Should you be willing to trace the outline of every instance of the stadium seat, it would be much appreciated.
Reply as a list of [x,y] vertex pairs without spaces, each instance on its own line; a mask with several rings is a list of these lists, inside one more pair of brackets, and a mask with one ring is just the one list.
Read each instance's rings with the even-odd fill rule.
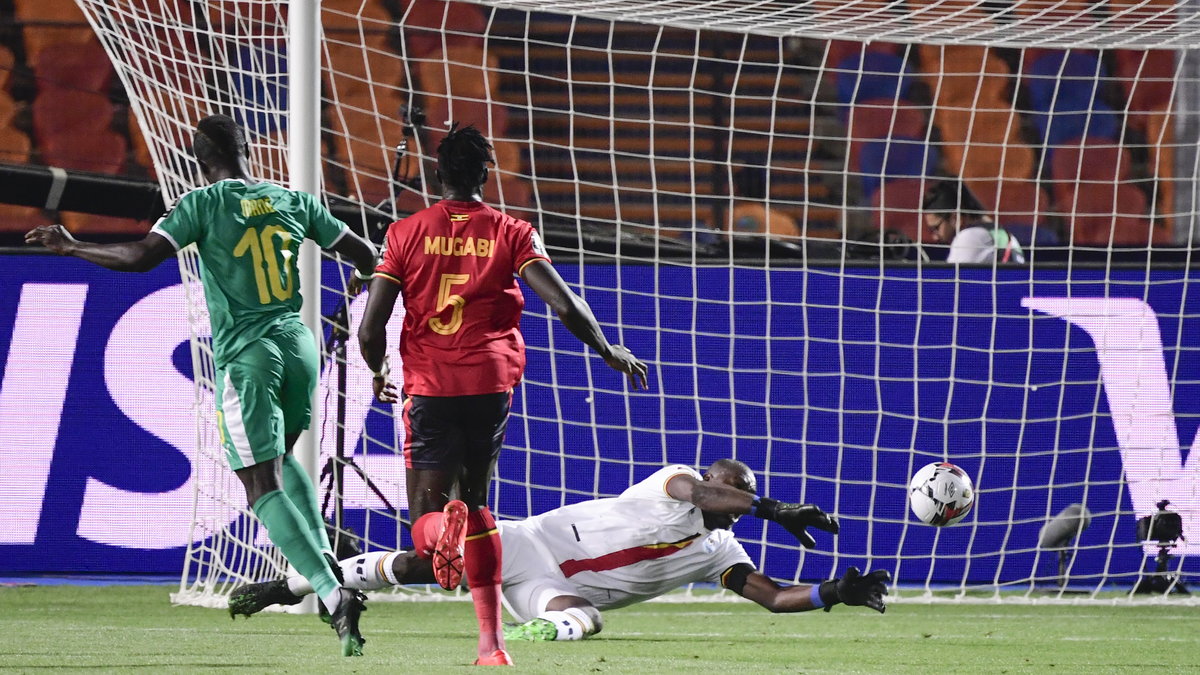
[[1144,29],[1153,29],[1170,30],[1174,25],[1176,11],[1190,11],[1186,5],[1181,5],[1174,0],[1108,0],[1107,4],[1108,16],[1105,22],[1106,28],[1121,30],[1133,27]]
[[1120,120],[1117,114],[1106,104],[1097,101],[1093,102],[1089,110],[1087,102],[1060,101],[1060,109],[1048,113],[1034,112],[1029,115],[1048,151],[1064,144],[1075,138],[1082,137],[1117,140],[1120,135]]
[[990,49],[985,47],[960,45],[921,45],[918,49],[921,59],[922,76],[939,106],[984,107],[994,104],[1007,103],[1006,92],[1011,74],[1009,66]]
[[377,0],[323,0],[321,4],[321,23],[326,38],[341,42],[363,44],[364,40],[360,37],[360,33],[367,36],[366,43],[376,43],[374,36],[386,36],[393,24],[391,16],[385,7]]
[[1083,29],[1096,22],[1096,17],[1092,14],[1094,6],[1091,0],[1055,0],[1051,3],[1044,0],[1016,0],[1012,4],[1012,13],[1014,17],[1030,18],[1035,17],[1040,25],[1052,25],[1056,27]]
[[900,44],[877,41],[865,43],[846,40],[831,40],[828,44],[824,60],[825,78],[834,84],[842,63],[865,52],[876,52],[893,55],[898,55],[900,51]]
[[127,147],[124,137],[107,129],[71,133],[59,133],[40,142],[39,147],[44,165],[67,169],[108,174],[119,174],[125,163]]
[[902,104],[897,105],[892,99],[870,99],[857,104],[852,108],[849,123],[849,138],[857,142],[889,137],[924,138],[928,130],[925,112],[925,108]]
[[1058,102],[1066,100],[1089,102],[1094,100],[1102,78],[1107,77],[1107,73],[1095,53],[1081,50],[1051,50],[1032,61],[1027,53],[1023,62],[1024,79],[1029,95],[1032,109],[1036,111],[1049,111],[1057,108]]
[[482,47],[484,34],[487,28],[487,20],[481,7],[473,4],[435,0],[410,0],[401,13],[400,23],[403,30],[405,49],[404,53],[409,58],[425,58],[442,49],[443,45],[470,45]]
[[35,69],[41,56],[47,49],[68,50],[97,39],[82,12],[73,0],[13,0],[14,15],[22,30],[27,65]]
[[0,162],[16,164],[22,164],[28,162],[31,154],[32,146],[31,140],[22,132],[10,126],[0,126]]
[[[1047,225],[1046,217],[1051,213],[1050,195],[1031,180],[967,180],[967,185],[985,208],[994,213],[996,222],[1003,227]],[[1026,239],[1021,239],[1022,244],[1026,243]]]
[[18,111],[18,105],[6,92],[0,89],[0,127],[4,127],[9,126]]
[[34,74],[39,88],[66,88],[107,94],[115,76],[115,72],[107,54],[98,41],[89,41],[68,49],[50,49],[38,59]]
[[439,51],[429,60],[420,61],[417,70],[421,90],[432,94],[449,95],[459,98],[487,99],[490,93],[498,91],[499,58],[494,51],[486,52],[481,46],[473,45],[451,45],[444,53]]
[[926,235],[920,211],[925,192],[932,183],[928,180],[903,178],[887,182],[871,196],[871,204],[874,211],[874,225],[881,230],[893,230],[903,233],[914,241],[920,241]]
[[868,52],[864,54],[853,54],[837,65],[838,71],[836,77],[838,101],[844,104],[851,104],[873,99],[885,99],[895,101],[906,100],[912,84],[912,79],[902,58],[893,54],[878,52]]
[[105,130],[111,125],[114,109],[107,96],[95,93],[75,90],[47,89],[39,93],[32,105],[34,134],[39,146],[64,133],[85,134],[89,132]]
[[1057,207],[1070,224],[1070,241],[1072,245],[1105,247],[1110,245],[1125,246],[1147,245],[1150,241],[1153,224],[1147,212],[1147,201],[1144,191],[1132,185],[1124,183],[1120,184],[1081,184],[1069,201],[1060,201]]
[[0,203],[0,233],[20,235],[36,227],[54,224],[41,208]]
[[16,63],[16,59],[14,53],[6,46],[0,44],[0,91],[5,91],[12,77]]
[[1174,52],[1169,50],[1115,50],[1115,74],[1121,83],[1129,103],[1129,111],[1155,111],[1169,109],[1173,97],[1176,66]]
[[871,141],[864,144],[861,153],[859,170],[862,175],[863,194],[868,198],[872,197],[884,181],[896,178],[916,178],[935,175],[941,159],[937,148],[919,139],[908,139],[892,138],[887,140]]
[[1075,141],[1056,148],[1050,166],[1050,177],[1056,181],[1069,182],[1083,180],[1116,182],[1129,179],[1133,162],[1127,149],[1115,143],[1093,139],[1076,139]]
[[396,90],[400,89],[405,81],[404,61],[373,48],[365,48],[360,45],[327,43],[330,81],[329,95],[388,88]]
[[287,54],[285,44],[262,41],[253,46],[243,45],[228,56],[235,71],[230,77],[233,97],[241,104],[235,107],[234,117],[251,132],[267,134],[286,129],[286,115],[279,113],[279,109],[286,109],[287,94]]
[[143,236],[149,232],[152,224],[147,221],[142,221],[134,219],[63,211],[58,214],[60,223],[74,234],[86,237],[100,235],[126,235],[131,237]]

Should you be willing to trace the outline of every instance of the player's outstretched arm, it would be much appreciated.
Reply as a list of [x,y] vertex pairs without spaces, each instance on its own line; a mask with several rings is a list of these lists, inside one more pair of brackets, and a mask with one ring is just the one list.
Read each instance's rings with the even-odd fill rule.
[[816,505],[789,503],[759,496],[717,481],[699,480],[685,474],[680,474],[671,478],[666,485],[666,490],[671,497],[694,504],[703,511],[733,515],[752,514],[756,517],[777,522],[785,528],[807,548],[812,548],[816,542],[806,530],[809,526],[834,534],[838,533],[840,527],[836,518],[826,513]]
[[373,390],[378,401],[386,403],[395,403],[398,399],[398,393],[390,380],[387,365],[387,334],[386,327],[402,287],[388,276],[376,275],[371,282],[369,294],[358,334],[360,349],[366,363],[373,373]]
[[589,305],[569,288],[551,264],[543,260],[537,260],[525,266],[521,273],[522,278],[555,313],[570,332],[602,356],[610,367],[627,375],[631,386],[635,389],[648,389],[647,374],[649,369],[625,347],[611,344],[604,335]]
[[364,282],[372,278],[378,260],[375,248],[369,241],[352,231],[347,231],[330,249],[353,262],[356,271],[351,278],[351,282],[348,288],[351,295],[357,295],[362,288]]
[[28,244],[39,244],[57,254],[74,256],[116,271],[144,272],[154,268],[176,251],[169,240],[153,231],[140,241],[106,244],[89,243],[77,240],[61,225],[39,227],[27,233],[24,240]]
[[789,586],[779,585],[768,577],[743,564],[730,569],[723,577],[723,583],[727,588],[775,613],[803,612],[823,608],[828,612],[835,604],[845,604],[849,606],[865,606],[882,614],[886,609],[887,584],[890,580],[890,574],[885,570],[876,570],[862,576],[856,567],[847,568],[845,576],[812,586]]

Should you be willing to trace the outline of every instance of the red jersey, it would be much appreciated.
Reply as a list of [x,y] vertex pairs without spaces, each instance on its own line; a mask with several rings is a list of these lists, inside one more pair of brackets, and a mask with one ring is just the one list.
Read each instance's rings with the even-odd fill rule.
[[524,301],[514,276],[534,260],[550,260],[533,225],[504,214],[483,203],[445,200],[388,226],[384,255],[375,273],[400,284],[406,311],[400,345],[405,393],[429,396],[456,396],[495,393],[511,389],[520,381],[525,365],[524,342],[518,328]]

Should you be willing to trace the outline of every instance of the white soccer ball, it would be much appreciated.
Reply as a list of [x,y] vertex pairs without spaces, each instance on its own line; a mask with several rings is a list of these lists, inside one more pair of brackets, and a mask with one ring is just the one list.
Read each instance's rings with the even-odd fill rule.
[[915,473],[909,483],[909,501],[910,507],[919,520],[927,524],[939,527],[951,526],[961,521],[969,514],[975,502],[976,494],[970,477],[959,467],[947,462],[937,462],[926,465]]

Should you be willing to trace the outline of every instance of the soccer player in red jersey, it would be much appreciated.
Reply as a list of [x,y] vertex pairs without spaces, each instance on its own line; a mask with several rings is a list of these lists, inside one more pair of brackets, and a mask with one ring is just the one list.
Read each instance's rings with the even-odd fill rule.
[[[464,566],[480,629],[477,665],[511,665],[504,647],[501,617],[501,542],[487,504],[489,483],[503,440],[514,385],[520,381],[525,365],[524,343],[518,327],[524,300],[514,276],[519,275],[552,308],[566,327],[637,388],[647,388],[647,367],[626,348],[608,342],[588,305],[566,285],[553,266],[533,225],[507,215],[483,203],[482,192],[492,160],[490,144],[476,128],[454,126],[438,147],[437,175],[443,187],[443,201],[389,226],[383,260],[377,267],[359,332],[361,351],[372,372],[375,397],[382,402],[397,402],[397,393],[386,368],[386,324],[402,291],[405,313],[400,349],[403,370],[406,473],[409,510],[417,552],[432,556],[436,580],[445,588],[458,587]],[[456,485],[461,500],[448,500]]]

